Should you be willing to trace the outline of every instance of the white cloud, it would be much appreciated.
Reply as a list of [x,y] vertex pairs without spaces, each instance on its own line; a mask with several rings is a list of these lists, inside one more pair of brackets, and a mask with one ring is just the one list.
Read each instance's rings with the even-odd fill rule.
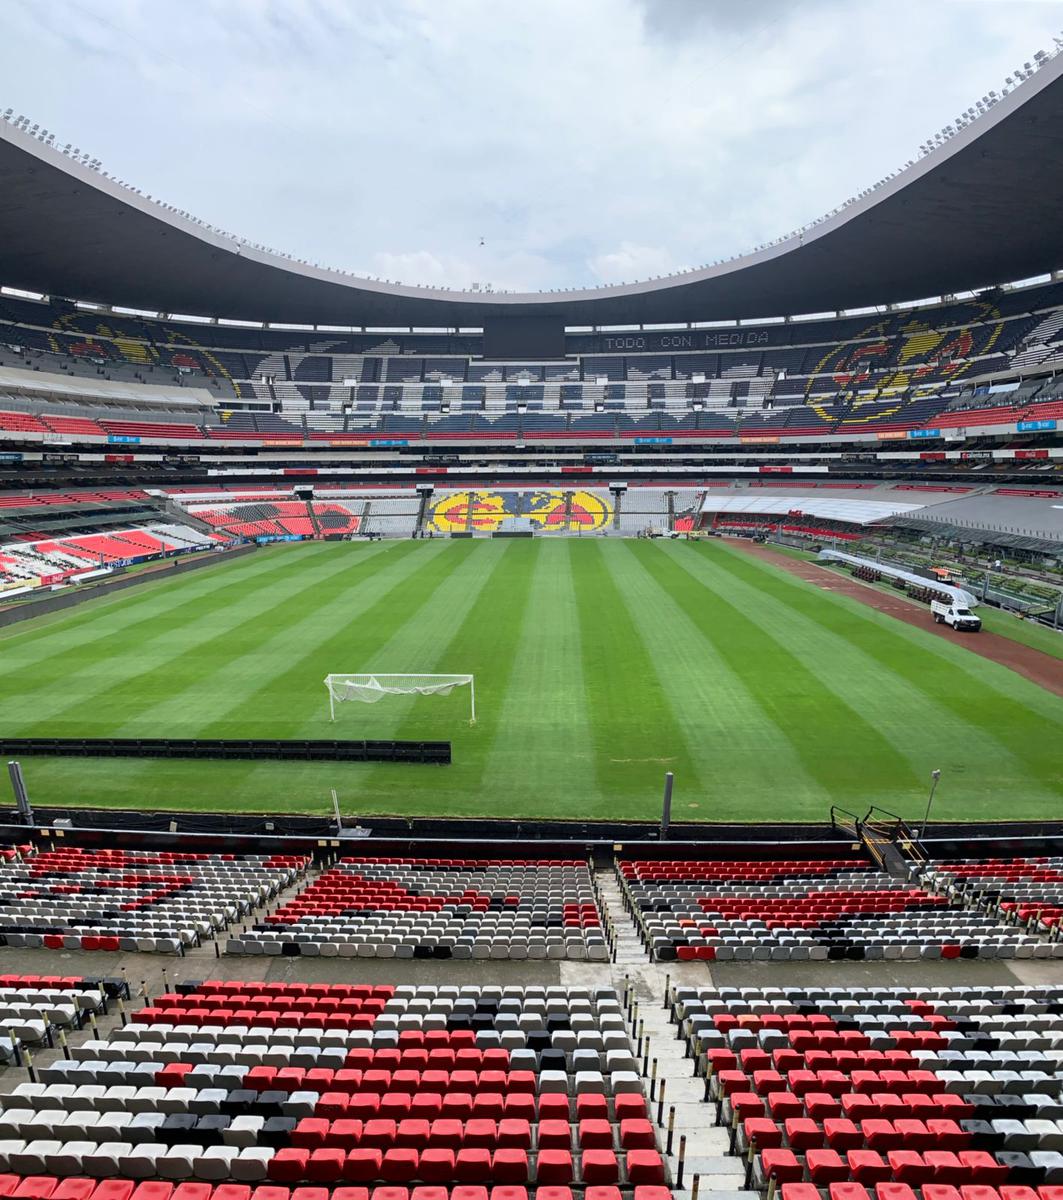
[[409,282],[543,289],[644,277],[740,252],[817,216],[910,158],[920,143],[1048,43],[1060,20],[1061,5],[1030,0],[757,0],[536,0],[224,0],[6,0],[0,52],[4,101],[103,160],[106,169],[211,222],[313,261]]
[[666,247],[637,245],[625,241],[617,249],[592,256],[588,263],[595,280],[602,283],[630,282],[660,275],[672,270],[676,265],[674,256]]

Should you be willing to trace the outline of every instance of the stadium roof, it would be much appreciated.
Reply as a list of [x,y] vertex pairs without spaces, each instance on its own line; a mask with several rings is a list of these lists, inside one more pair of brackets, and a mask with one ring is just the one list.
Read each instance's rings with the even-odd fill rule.
[[794,315],[879,305],[982,288],[1044,273],[1063,266],[1063,55],[1058,55],[945,143],[869,194],[795,237],[726,263],[646,282],[593,289],[538,293],[478,293],[383,283],[299,263],[212,232],[65,156],[5,122],[0,122],[0,284],[40,293],[154,311],[269,322],[362,327],[475,327],[505,317],[550,317],[570,325],[637,325]]

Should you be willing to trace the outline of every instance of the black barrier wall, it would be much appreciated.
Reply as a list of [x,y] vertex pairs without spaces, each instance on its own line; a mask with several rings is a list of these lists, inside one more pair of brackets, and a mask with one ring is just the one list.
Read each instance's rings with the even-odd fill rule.
[[112,593],[155,581],[164,580],[195,570],[209,567],[258,550],[257,546],[250,545],[219,553],[205,553],[200,556],[172,559],[173,567],[169,569],[140,572],[130,575],[122,575],[97,584],[85,585],[45,597],[37,601],[27,601],[0,612],[0,628],[18,623],[39,616],[75,607],[90,600],[104,598]]
[[[538,858],[590,859],[601,867],[623,858],[765,861],[846,857],[866,858],[865,850],[853,848],[847,839],[827,838],[795,842],[791,840],[747,840],[738,835],[717,838],[707,830],[708,840],[608,842],[577,835],[530,840],[481,838],[468,831],[465,837],[428,838],[382,831],[372,818],[361,818],[366,828],[337,835],[334,821],[307,819],[319,827],[317,832],[292,836],[282,832],[282,818],[257,817],[257,828],[228,833],[216,828],[192,830],[187,827],[179,831],[127,828],[116,813],[99,812],[101,823],[88,828],[75,819],[71,828],[51,828],[41,822],[55,820],[56,810],[37,810],[35,826],[20,825],[12,812],[0,820],[0,838],[6,845],[32,841],[40,848],[68,844],[91,848],[113,848],[234,853],[305,853],[319,857],[348,856],[480,857],[499,860]],[[936,858],[1022,856],[1063,853],[1063,831],[1055,822],[1055,832],[1028,833],[1017,823],[1007,835],[992,826],[973,826],[968,834],[928,838],[924,845],[929,855]]]
[[42,738],[38,739],[0,739],[0,752],[6,757],[41,756],[64,757],[109,757],[282,760],[307,760],[361,762],[407,762],[445,765],[451,763],[451,746],[449,742],[229,739],[76,739]]

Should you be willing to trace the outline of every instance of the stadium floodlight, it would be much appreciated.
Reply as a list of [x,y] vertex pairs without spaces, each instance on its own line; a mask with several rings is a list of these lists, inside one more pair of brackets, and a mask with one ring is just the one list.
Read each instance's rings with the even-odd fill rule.
[[476,719],[474,675],[440,674],[368,674],[329,674],[324,681],[329,694],[330,720],[335,721],[335,702],[354,701],[375,703],[390,695],[449,695],[455,687],[466,686],[470,687],[470,724],[475,724]]

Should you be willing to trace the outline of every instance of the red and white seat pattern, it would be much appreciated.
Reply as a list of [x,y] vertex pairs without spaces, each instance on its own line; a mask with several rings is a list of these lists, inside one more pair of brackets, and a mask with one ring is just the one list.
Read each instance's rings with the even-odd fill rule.
[[[198,1181],[172,1182],[165,1180],[96,1179],[84,1177],[25,1176],[0,1174],[0,1197],[12,1197],[16,1200],[577,1200],[581,1193],[566,1186],[545,1186],[534,1189],[509,1185],[405,1186],[383,1185],[372,1187],[346,1185],[332,1188],[314,1185],[243,1184],[231,1183],[214,1184]],[[643,1185],[632,1188],[632,1200],[672,1200],[668,1187]],[[624,1194],[614,1186],[590,1186],[581,1191],[586,1200],[622,1200]],[[1043,1200],[1059,1200],[1047,1195]]]
[[228,953],[271,953],[412,958],[539,958],[609,960],[609,952],[588,864],[581,860],[517,860],[390,858],[345,859],[249,932],[227,943]]
[[180,953],[183,947],[214,936],[271,899],[305,873],[308,860],[300,856],[241,856],[225,854],[84,849],[67,845],[40,852],[25,862],[17,858],[0,861],[0,943],[15,947],[43,947],[51,949],[134,950]]
[[1003,912],[1021,921],[1053,929],[1063,921],[1063,857],[1042,856],[1029,858],[994,858],[931,862],[921,873],[921,879],[947,894],[995,905]]
[[[665,1189],[636,1193],[636,1200],[668,1200],[665,1172],[618,997],[608,988],[276,984],[216,981],[183,984],[178,992],[160,997],[105,1039],[88,1040],[67,1059],[38,1068],[38,1082],[18,1084],[4,1099],[0,1120],[0,1172],[27,1177],[186,1181],[327,1188],[335,1199],[347,1187],[400,1189],[376,1200],[404,1200],[418,1186],[445,1190],[449,1200],[462,1188],[480,1188],[463,1200],[487,1200],[487,1188],[517,1189],[496,1194],[493,1200],[523,1200],[529,1187],[539,1188],[538,1200],[571,1200],[569,1188],[587,1189],[592,1200],[615,1200],[637,1188]],[[434,1192],[417,1200],[443,1200]]]
[[232,502],[224,506],[188,504],[186,497],[185,505],[190,513],[217,529],[236,536],[250,538],[295,536],[311,538],[319,534],[350,534],[358,532],[360,521],[358,516],[342,505],[320,500],[311,502],[267,499],[253,502]]
[[55,538],[30,535],[29,540],[0,544],[0,583],[60,582],[64,578],[115,565],[158,557],[171,553],[210,548],[216,544],[210,537],[191,527],[172,523],[152,523],[136,527]]
[[129,986],[124,980],[97,977],[0,974],[0,1061],[18,1063],[21,1048],[27,1045],[54,1044],[54,1031],[79,1029],[94,1014],[108,1012],[108,997],[129,998]]
[[1063,989],[1002,986],[949,988],[856,988],[676,989],[673,1012],[706,1080],[706,1097],[716,1104],[717,1121],[733,1128],[733,1152],[745,1155],[752,1184],[772,1190],[781,1185],[784,1200],[867,1200],[871,1191],[884,1200],[974,1200],[1037,1200],[1030,1188],[1049,1188],[1041,1200],[1059,1200],[1063,1178],[1063,1077],[1058,1072],[1063,1034]]
[[859,859],[733,862],[656,860],[619,862],[617,875],[636,913],[645,942],[656,959],[754,960],[915,959],[994,957],[1046,958],[1063,956],[1063,943],[1054,943],[944,895],[932,893],[916,882],[902,882]]

